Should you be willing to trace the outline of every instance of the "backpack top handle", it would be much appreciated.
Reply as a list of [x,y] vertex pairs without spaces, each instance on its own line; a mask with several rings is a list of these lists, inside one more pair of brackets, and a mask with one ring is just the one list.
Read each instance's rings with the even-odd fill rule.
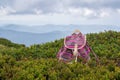
[[78,49],[79,49],[83,48],[86,44],[86,36],[84,35],[77,29],[78,30],[75,30],[73,34],[64,38],[64,44],[66,48],[70,49],[74,49],[74,45],[77,44],[78,45]]
[[79,29],[75,29],[77,30],[74,30],[73,35],[75,32],[75,34],[79,33],[77,34],[81,33]]

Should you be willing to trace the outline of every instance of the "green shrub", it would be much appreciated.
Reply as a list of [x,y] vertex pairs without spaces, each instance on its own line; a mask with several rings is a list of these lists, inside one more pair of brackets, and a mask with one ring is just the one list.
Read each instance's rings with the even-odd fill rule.
[[74,63],[74,62],[71,64],[67,64],[60,62],[56,59],[56,55],[59,50],[63,45],[63,39],[57,40],[53,41],[55,42],[49,42],[44,44],[40,44],[29,46],[31,47],[26,47],[23,45],[16,44],[11,42],[11,41],[1,38],[0,41],[0,80],[47,80],[45,79],[54,80],[120,80],[120,66],[117,64],[120,64],[119,58],[120,56],[120,32],[112,31],[106,31],[104,32],[87,34],[87,39],[89,44],[93,49],[95,53],[99,56],[100,61],[100,65],[97,65],[95,59],[95,57],[91,54],[90,53],[91,59],[88,64],[82,64],[82,62]]

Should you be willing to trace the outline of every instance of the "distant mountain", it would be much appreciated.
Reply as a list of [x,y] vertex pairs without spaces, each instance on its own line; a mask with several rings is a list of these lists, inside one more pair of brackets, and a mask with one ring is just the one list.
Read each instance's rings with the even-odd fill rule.
[[0,25],[0,37],[6,38],[14,42],[22,44],[26,44],[28,46],[32,44],[37,44],[44,43],[50,41],[54,41],[55,39],[59,39],[65,37],[67,35],[71,34],[71,31],[72,33],[75,29],[79,29],[83,34],[89,33],[93,33],[102,31],[107,30],[111,30],[120,31],[120,27],[119,26],[105,25],[72,25],[74,24],[66,25],[55,25],[51,24],[43,25],[26,25],[28,26],[24,25],[10,24],[3,24],[5,25]]
[[34,44],[39,44],[47,42],[57,40],[55,39],[59,39],[65,37],[66,34],[67,36],[68,32],[56,31],[45,33],[35,33],[23,32],[11,30],[7,30],[3,29],[0,28],[0,37],[2,37],[10,40],[16,43],[24,44],[28,46]]
[[98,32],[106,30],[113,30],[117,31],[120,30],[120,26],[110,25],[72,25],[74,24],[66,25],[55,25],[51,24],[41,25],[25,25],[11,24],[4,24],[6,25],[1,25],[0,28],[7,30],[12,30],[17,31],[28,32],[32,33],[30,32],[35,33],[46,33],[56,31],[62,31],[66,32],[67,31],[71,31],[71,32],[76,29],[79,29],[82,33],[86,34],[87,33],[91,33]]

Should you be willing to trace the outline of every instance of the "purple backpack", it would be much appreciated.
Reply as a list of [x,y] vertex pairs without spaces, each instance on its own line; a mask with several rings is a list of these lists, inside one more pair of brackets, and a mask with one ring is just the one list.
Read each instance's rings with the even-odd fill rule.
[[85,36],[81,33],[79,32],[78,34],[74,33],[70,36],[67,36],[64,40],[64,46],[62,46],[62,47],[59,51],[57,55],[57,57],[60,61],[61,60],[65,62],[69,62],[73,60],[75,58],[74,53],[75,45],[77,45],[77,58],[81,58],[86,59],[86,60],[90,58],[89,54],[90,52],[90,48],[87,44],[86,40],[86,36]]

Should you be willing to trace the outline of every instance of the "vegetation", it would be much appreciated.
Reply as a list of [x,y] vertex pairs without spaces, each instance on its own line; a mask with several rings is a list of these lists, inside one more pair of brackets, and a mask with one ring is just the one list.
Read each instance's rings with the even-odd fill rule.
[[21,47],[25,47],[25,45],[23,44],[19,44],[13,43],[9,40],[2,38],[0,38],[0,45],[4,45],[8,47],[13,47],[17,48]]
[[85,65],[80,62],[71,64],[67,64],[60,62],[56,59],[56,55],[59,50],[63,45],[63,39],[54,41],[55,42],[49,42],[44,44],[40,44],[29,46],[31,47],[26,47],[23,45],[16,44],[11,42],[8,40],[1,38],[0,41],[0,80],[47,80],[45,79],[54,80],[120,80],[120,32],[112,31],[106,31],[104,32],[87,34],[87,39],[89,44],[93,49],[95,53],[99,56],[100,60],[100,65],[96,65],[95,59],[93,55],[91,53],[91,59],[88,64],[89,65]]

